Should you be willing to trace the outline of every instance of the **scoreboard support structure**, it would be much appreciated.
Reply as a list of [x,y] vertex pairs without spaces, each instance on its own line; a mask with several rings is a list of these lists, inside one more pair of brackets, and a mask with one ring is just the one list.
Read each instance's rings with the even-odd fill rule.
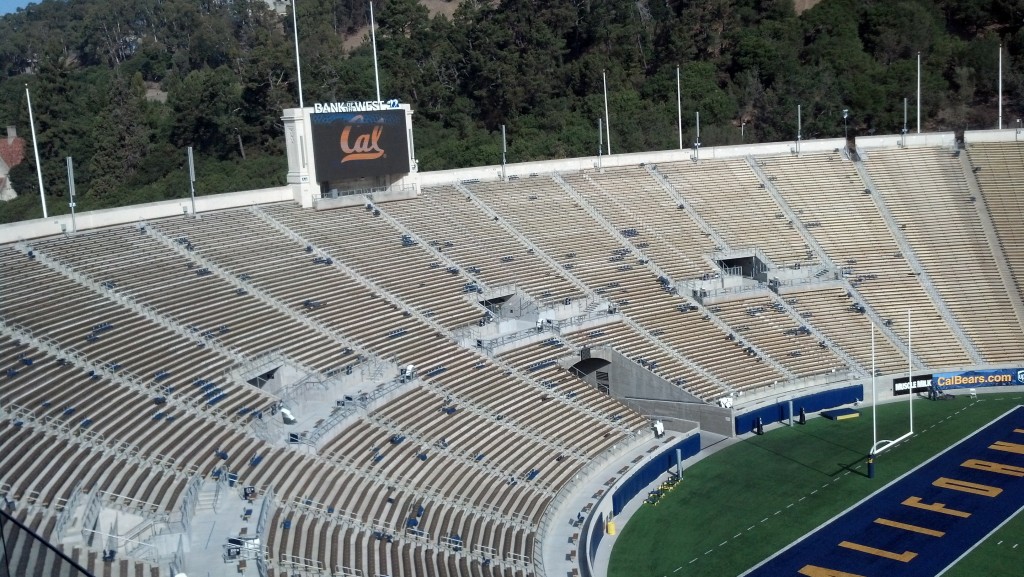
[[285,109],[282,117],[288,161],[286,180],[296,202],[305,208],[328,208],[363,203],[363,195],[373,193],[386,195],[395,190],[397,198],[418,195],[418,174],[413,143],[412,122],[413,112],[409,105],[390,100],[364,102],[318,103],[310,107]]

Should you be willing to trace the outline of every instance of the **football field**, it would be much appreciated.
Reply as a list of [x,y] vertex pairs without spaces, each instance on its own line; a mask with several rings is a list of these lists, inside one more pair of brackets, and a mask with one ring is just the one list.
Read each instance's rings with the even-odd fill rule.
[[[915,436],[877,457],[875,479],[868,479],[865,455],[871,444],[871,407],[861,407],[862,417],[839,421],[812,418],[807,425],[776,429],[763,436],[749,438],[703,460],[686,470],[683,482],[656,506],[644,505],[624,527],[615,544],[608,573],[611,577],[690,575],[740,575],[901,476],[974,433],[1024,401],[1024,394],[981,394],[976,401],[963,397],[947,401],[914,402]],[[1016,574],[1024,564],[1024,515],[1016,515],[958,562],[945,575],[979,575]],[[878,407],[879,438],[896,438],[908,429],[907,403],[899,402]],[[905,567],[899,574],[914,576],[914,568]],[[976,543],[966,543],[965,552]]]

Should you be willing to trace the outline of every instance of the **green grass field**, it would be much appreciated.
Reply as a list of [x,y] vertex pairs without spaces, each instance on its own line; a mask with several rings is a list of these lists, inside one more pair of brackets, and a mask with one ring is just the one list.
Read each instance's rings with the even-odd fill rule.
[[[835,422],[820,418],[809,420],[807,425],[781,428],[736,444],[701,461],[685,471],[683,482],[656,506],[645,505],[626,523],[613,548],[608,577],[651,577],[693,575],[730,576],[744,572],[840,512],[1017,405],[1024,404],[1024,393],[980,395],[976,402],[963,397],[948,401],[914,401],[914,424],[917,435],[877,457],[875,479],[868,479],[865,455],[871,444],[871,407],[861,407],[862,417]],[[944,575],[954,576],[1019,575],[1024,571],[1024,515],[1016,516]],[[878,406],[879,439],[893,439],[908,430],[907,403],[899,402]]]

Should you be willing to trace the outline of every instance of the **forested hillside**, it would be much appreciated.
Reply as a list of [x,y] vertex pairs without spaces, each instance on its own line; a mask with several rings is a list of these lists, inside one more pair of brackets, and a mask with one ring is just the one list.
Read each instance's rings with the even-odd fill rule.
[[[825,0],[797,16],[791,0],[463,0],[451,17],[433,16],[417,0],[375,0],[382,97],[410,103],[415,111],[416,145],[421,171],[499,162],[501,124],[508,126],[510,162],[591,154],[597,151],[597,119],[603,115],[602,70],[607,70],[613,153],[677,148],[676,67],[681,67],[684,130],[692,133],[695,111],[700,111],[702,145],[728,144],[746,141],[781,141],[795,137],[797,104],[802,104],[804,138],[832,137],[843,134],[842,109],[849,109],[851,134],[898,133],[903,121],[903,97],[910,98],[912,131],[917,52],[923,56],[923,129],[995,128],[999,43],[1004,45],[1004,124],[1013,125],[1024,110],[1024,0]],[[298,104],[291,14],[277,15],[261,0],[46,0],[0,19],[0,128],[13,123],[20,135],[30,139],[25,84],[31,91],[50,212],[67,212],[65,157],[74,157],[78,211],[189,195],[185,146],[195,147],[199,194],[282,185],[285,171],[281,110]],[[374,99],[372,54],[366,34],[368,0],[297,0],[304,102]],[[41,216],[31,149],[10,177],[22,196],[0,206],[0,223]]]

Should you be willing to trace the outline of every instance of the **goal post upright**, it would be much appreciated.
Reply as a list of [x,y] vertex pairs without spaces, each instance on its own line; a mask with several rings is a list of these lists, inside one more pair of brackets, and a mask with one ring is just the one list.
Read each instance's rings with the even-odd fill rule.
[[874,462],[879,453],[909,438],[914,434],[913,419],[913,408],[914,386],[913,382],[911,312],[909,308],[907,312],[908,334],[907,348],[908,370],[908,379],[907,386],[909,421],[909,431],[893,440],[878,440],[877,425],[877,398],[875,352],[875,327],[873,321],[871,334],[872,366],[872,445],[868,457],[868,478],[874,478]]
[[913,434],[914,429],[913,418],[913,407],[914,387],[912,375],[912,341],[911,318],[911,309],[907,309],[908,351],[907,357],[908,361],[908,380],[909,414],[910,434]]
[[871,375],[872,397],[872,444],[868,459],[868,474],[869,478],[874,478],[874,464],[877,441],[877,401],[876,378],[875,347],[875,326],[872,320],[871,325]]

